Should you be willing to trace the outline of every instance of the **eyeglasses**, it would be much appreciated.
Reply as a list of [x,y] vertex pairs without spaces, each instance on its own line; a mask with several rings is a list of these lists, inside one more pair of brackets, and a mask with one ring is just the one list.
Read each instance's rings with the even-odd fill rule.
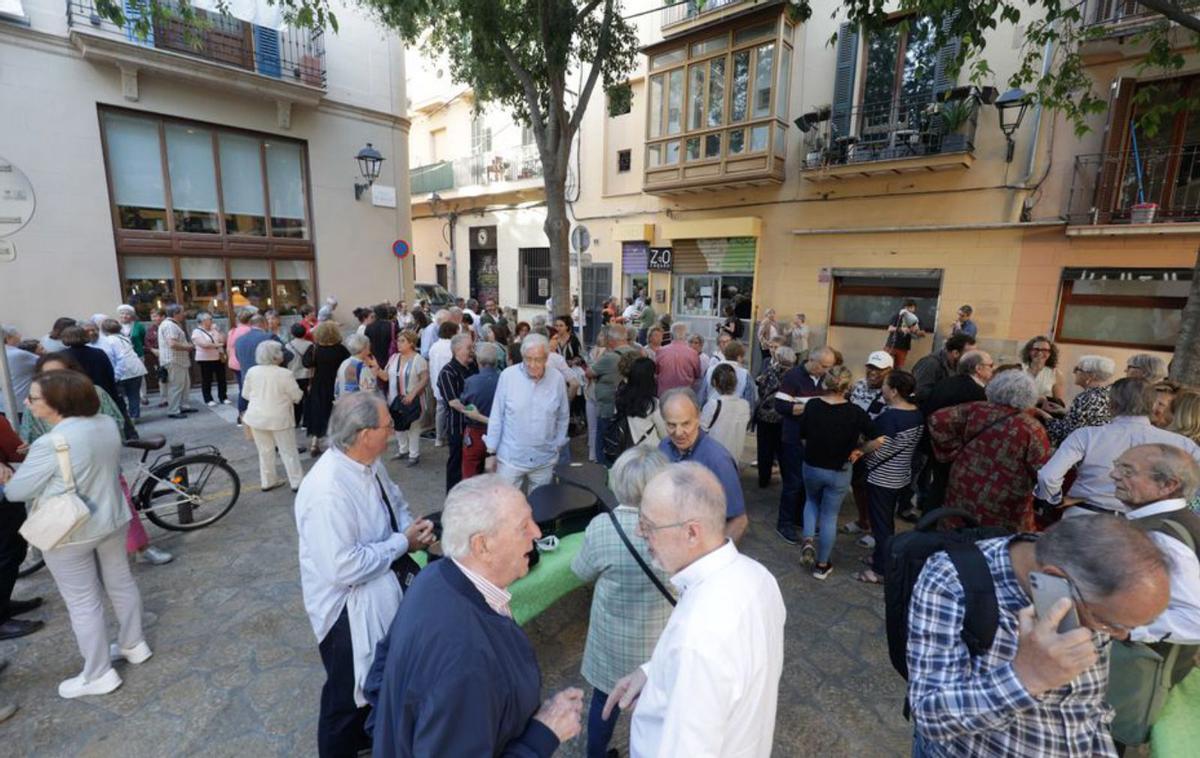
[[1043,353],[1047,354],[1051,353],[1051,348],[1040,348],[1034,347],[1036,348],[1031,348],[1030,353]]
[[31,404],[34,402],[42,400],[42,396],[34,396],[31,394],[27,395],[25,400],[27,404]]
[[639,514],[637,525],[638,532],[646,537],[653,532],[665,529],[688,525],[693,520],[687,520],[668,524],[658,525],[654,524],[643,516]]
[[1096,615],[1088,602],[1084,600],[1082,594],[1074,580],[1065,571],[1061,573],[1069,586],[1079,614],[1081,623],[1088,628],[1105,633],[1111,636],[1125,637],[1131,632],[1133,628],[1103,619]]

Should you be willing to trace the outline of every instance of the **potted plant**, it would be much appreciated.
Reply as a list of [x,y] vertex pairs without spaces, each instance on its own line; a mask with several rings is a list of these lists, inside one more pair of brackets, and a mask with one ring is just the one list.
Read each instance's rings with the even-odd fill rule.
[[804,137],[804,144],[807,151],[804,165],[808,168],[813,168],[821,166],[826,163],[827,151],[827,146],[825,142],[825,136],[818,131],[814,129],[806,133]]
[[804,122],[810,127],[818,123],[829,120],[831,116],[831,105],[825,104],[814,108],[808,112],[800,116],[800,120]]
[[970,97],[960,100],[949,101],[941,104],[940,113],[942,124],[941,153],[960,152],[967,150],[968,137],[964,132],[964,127],[970,123],[975,113],[977,106],[976,98]]

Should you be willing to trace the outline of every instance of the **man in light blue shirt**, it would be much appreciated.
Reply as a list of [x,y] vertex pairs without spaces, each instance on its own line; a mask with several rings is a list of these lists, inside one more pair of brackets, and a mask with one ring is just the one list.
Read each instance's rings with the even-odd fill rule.
[[567,435],[569,408],[565,385],[558,374],[547,376],[549,345],[544,335],[530,334],[521,344],[522,362],[503,371],[496,387],[487,432],[484,438],[487,452],[484,470],[497,473],[515,486],[529,490],[550,482],[561,448],[568,443]]
[[[38,356],[18,347],[22,336],[14,326],[1,326],[0,331],[0,344],[3,344],[7,358],[9,371],[17,406],[9,415],[13,426],[18,426],[20,414],[24,411],[24,402],[29,393]],[[5,412],[4,396],[0,393],[0,412]]]
[[[441,325],[449,317],[449,310],[443,309],[435,314],[433,321],[422,330],[420,341],[420,352],[423,358],[428,360],[430,348],[437,342],[439,329]],[[432,381],[437,381],[435,377]]]

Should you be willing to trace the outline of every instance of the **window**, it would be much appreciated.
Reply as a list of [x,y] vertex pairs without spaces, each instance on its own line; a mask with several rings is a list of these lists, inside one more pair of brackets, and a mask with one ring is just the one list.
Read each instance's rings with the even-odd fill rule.
[[894,269],[890,270],[835,270],[833,280],[833,301],[830,325],[885,329],[908,298],[917,302],[917,312],[922,330],[933,331],[936,325],[937,305],[940,288],[940,271]]
[[124,302],[135,307],[139,321],[149,321],[151,310],[176,302],[175,293],[175,276],[171,258],[162,257],[127,256],[122,259]]
[[446,156],[447,134],[447,129],[443,128],[431,130],[429,136],[430,162],[435,163],[444,160]]
[[629,172],[631,168],[631,150],[628,149],[624,150],[619,150],[617,153],[617,172],[622,173]]
[[[307,304],[313,304],[315,300],[312,283],[311,264],[305,261],[275,261],[274,266],[274,293],[273,306],[280,316],[284,326],[289,326],[291,321],[298,319],[300,306]],[[289,320],[289,316],[296,317]]]
[[[1113,209],[1113,220],[1122,222],[1130,220],[1132,205],[1145,202],[1157,204],[1156,215],[1170,220],[1193,221],[1200,219],[1200,113],[1194,104],[1200,95],[1200,77],[1140,83],[1133,97],[1131,112],[1122,122],[1127,126],[1132,122],[1137,133],[1125,135],[1125,148],[1117,158],[1122,170],[1115,194],[1116,203]],[[1168,108],[1156,133],[1151,135],[1136,122],[1146,110],[1163,106]],[[1189,103],[1190,107],[1174,109],[1173,103]],[[1135,135],[1137,143],[1137,159],[1134,155],[1133,141]]]
[[178,124],[166,124],[165,129],[168,171],[170,180],[174,225],[176,231],[190,233],[219,233],[217,192],[213,148],[213,135],[211,131]]
[[108,167],[120,228],[138,230],[167,231],[166,204],[158,124],[153,120],[106,113],[104,119]]
[[266,235],[265,203],[262,170],[261,141],[256,138],[233,134],[221,134],[218,139],[222,194],[224,202],[226,234]]
[[915,126],[931,100],[934,87],[937,52],[934,42],[936,31],[935,23],[931,18],[908,16],[895,21],[884,29],[870,34],[866,40],[865,69],[859,130],[860,141],[887,141],[894,130]]
[[477,115],[472,119],[471,126],[471,143],[472,153],[476,155],[492,151],[492,133],[490,127],[485,126],[483,119],[481,115]]
[[222,331],[228,331],[228,299],[226,285],[225,261],[220,258],[184,258],[179,260],[182,295],[181,302],[185,310],[185,316],[189,323],[189,330],[195,326],[192,322],[200,311],[209,311]]
[[550,296],[550,281],[551,273],[549,248],[519,248],[520,283],[521,287],[520,302],[524,306],[544,305]]
[[1190,287],[1192,273],[1189,269],[1169,270],[1068,269],[1064,271],[1056,332],[1057,340],[1065,342],[1172,351],[1178,337],[1182,312]]
[[307,238],[305,222],[305,185],[300,147],[293,143],[268,141],[265,145],[272,235],[278,237]]
[[691,274],[676,276],[676,315],[682,317],[722,318],[726,307],[733,307],[736,315],[740,318],[749,318],[753,280],[753,276],[734,274]]

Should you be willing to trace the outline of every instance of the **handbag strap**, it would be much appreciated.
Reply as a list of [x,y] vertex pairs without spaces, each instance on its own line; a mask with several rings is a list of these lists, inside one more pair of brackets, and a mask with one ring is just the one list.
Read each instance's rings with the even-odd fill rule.
[[722,407],[722,402],[718,397],[716,408],[713,416],[709,423],[709,429],[711,429],[716,422],[719,417]]
[[66,488],[69,493],[76,493],[76,486],[71,465],[69,454],[69,445],[64,437],[60,434],[55,434],[50,436],[55,446],[56,454],[60,472]]
[[616,531],[623,544],[645,574],[671,606],[675,606],[677,602],[675,598],[664,585],[660,579],[647,564],[630,540],[628,536],[620,524],[613,510],[605,508],[606,512],[611,520]]
[[379,488],[382,500],[389,519],[392,531],[396,533],[400,532],[390,500],[386,494],[386,490],[378,474],[376,472],[375,479]]

